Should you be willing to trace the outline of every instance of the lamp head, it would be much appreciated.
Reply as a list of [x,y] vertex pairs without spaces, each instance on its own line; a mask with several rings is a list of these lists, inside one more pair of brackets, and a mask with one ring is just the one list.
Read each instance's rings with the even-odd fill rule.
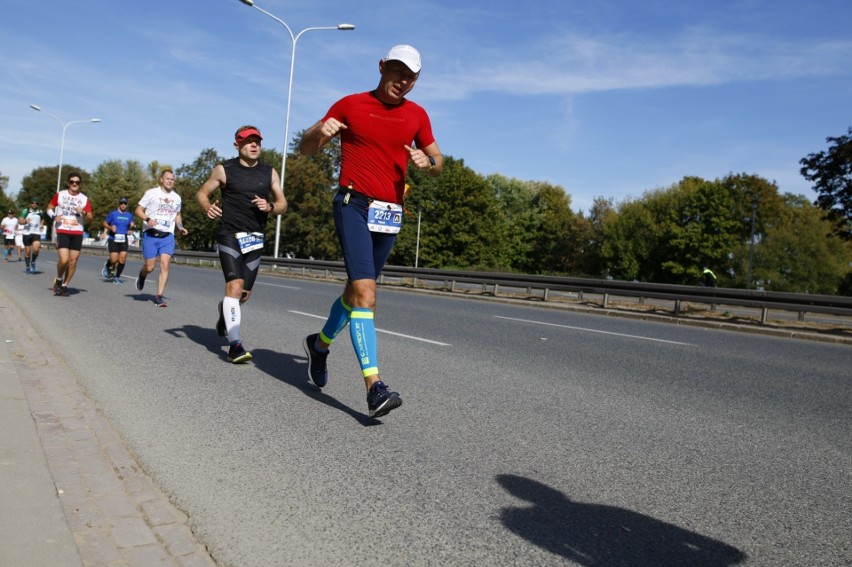
[[337,29],[340,30],[346,31],[347,30],[353,30],[355,29],[355,25],[346,23],[342,23],[337,26]]
[[92,118],[90,121],[93,123],[100,123],[101,121],[101,119],[99,118]]
[[31,103],[30,108],[31,108],[37,111],[42,111],[42,110],[38,105],[32,104]]
[[254,4],[253,0],[239,0],[243,3],[249,6],[253,6]]

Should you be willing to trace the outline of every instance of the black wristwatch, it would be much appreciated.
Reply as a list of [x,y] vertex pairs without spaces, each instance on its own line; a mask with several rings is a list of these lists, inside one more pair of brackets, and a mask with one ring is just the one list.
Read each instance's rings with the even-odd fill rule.
[[428,159],[430,163],[430,170],[435,168],[436,166],[436,161],[434,157],[432,156],[428,156]]

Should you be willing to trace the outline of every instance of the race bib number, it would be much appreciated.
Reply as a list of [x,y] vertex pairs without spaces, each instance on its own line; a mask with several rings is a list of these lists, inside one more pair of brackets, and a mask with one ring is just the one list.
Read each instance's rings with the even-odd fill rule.
[[115,234],[114,237],[114,242],[118,243],[122,243],[126,241],[126,235],[124,234]]
[[240,249],[243,254],[262,248],[264,244],[265,237],[263,233],[256,232],[250,233],[242,232],[236,234]]
[[403,213],[402,206],[398,204],[375,200],[370,203],[368,210],[368,229],[372,232],[376,232],[390,234],[397,234],[401,230]]

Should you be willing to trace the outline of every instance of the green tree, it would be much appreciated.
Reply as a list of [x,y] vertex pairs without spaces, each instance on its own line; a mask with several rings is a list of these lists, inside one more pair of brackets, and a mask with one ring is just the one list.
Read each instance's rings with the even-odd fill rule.
[[[196,201],[195,196],[200,187],[210,176],[215,166],[223,160],[214,149],[209,148],[202,151],[198,157],[190,164],[181,165],[175,172],[176,179],[175,190],[182,196],[182,206],[181,217],[189,233],[186,237],[181,237],[182,245],[193,250],[213,251],[220,221],[208,219]],[[221,197],[216,191],[211,197],[211,203],[217,199],[221,201]],[[152,162],[149,172],[158,166],[157,162]]]
[[696,282],[703,268],[708,267],[718,273],[726,267],[729,254],[736,241],[739,226],[734,200],[719,180],[711,182],[695,177],[687,177],[668,189],[646,192],[641,201],[629,201],[621,206],[616,217],[604,225],[605,242],[601,248],[614,277],[663,283],[692,284]]
[[93,237],[101,229],[103,221],[109,212],[117,208],[119,199],[124,196],[129,200],[128,211],[133,213],[137,204],[146,190],[156,183],[148,176],[147,172],[139,162],[131,160],[124,162],[117,160],[108,160],[99,164],[93,173],[85,192],[92,202],[93,222],[88,228]]
[[293,252],[299,258],[311,257],[324,260],[340,260],[342,256],[333,223],[332,202],[338,187],[337,175],[340,162],[340,145],[337,137],[312,156],[302,156],[295,150],[304,132],[296,133],[287,162],[287,174],[285,180],[285,196],[288,202],[288,210],[282,219],[282,233],[279,253]]
[[11,198],[6,195],[6,190],[8,186],[9,177],[0,174],[0,211],[4,212],[10,209],[19,209],[16,204]]
[[513,270],[526,271],[533,267],[532,272],[538,272],[537,262],[532,253],[540,223],[534,205],[536,189],[533,183],[492,173],[486,179],[490,186],[504,225],[503,233],[500,237],[503,252],[500,263]]
[[584,232],[586,245],[579,263],[579,274],[594,277],[607,275],[606,265],[603,252],[604,244],[606,238],[605,227],[608,223],[614,222],[618,215],[612,198],[595,197],[588,215],[583,217],[584,225]]
[[535,183],[533,187],[535,192],[532,202],[533,217],[537,222],[531,235],[532,239],[530,251],[524,271],[532,273],[570,273],[577,269],[577,259],[582,256],[583,243],[578,240],[575,229],[574,214],[570,208],[570,198],[561,187],[545,183]]
[[643,279],[652,281],[648,268],[653,249],[659,238],[659,230],[650,210],[642,200],[628,199],[618,205],[616,215],[610,215],[602,225],[604,239],[600,249],[606,266],[606,275],[615,279],[626,280]]
[[804,196],[787,194],[785,198],[785,207],[782,212],[783,220],[773,225],[760,243],[754,277],[762,281],[764,289],[772,291],[824,294],[836,294],[848,270],[849,263],[852,259],[848,242],[844,242],[840,237],[831,233],[832,223],[823,217],[823,210],[811,205]]
[[[787,218],[784,214],[785,204],[776,184],[755,175],[739,174],[730,174],[720,181],[722,185],[728,193],[733,203],[733,216],[736,220],[735,237],[728,255],[728,261],[725,270],[725,286],[751,288],[755,280],[761,279],[759,275],[763,266],[760,245],[769,233]],[[714,266],[714,273],[721,274]]]
[[[446,155],[441,177],[434,178],[410,165],[408,172],[408,180],[412,189],[405,207],[415,215],[422,210],[419,264],[421,267],[446,268],[469,268],[492,269],[500,265],[504,255],[500,236],[505,233],[505,225],[492,194],[491,186],[484,178],[465,166],[463,162]],[[407,221],[403,226],[388,262],[399,265],[413,265],[416,241],[416,222]]]
[[852,126],[844,136],[825,138],[830,145],[828,150],[810,154],[799,162],[802,166],[800,173],[809,181],[814,183],[814,189],[819,195],[815,203],[826,212],[827,216],[835,225],[835,231],[845,240],[852,240]]

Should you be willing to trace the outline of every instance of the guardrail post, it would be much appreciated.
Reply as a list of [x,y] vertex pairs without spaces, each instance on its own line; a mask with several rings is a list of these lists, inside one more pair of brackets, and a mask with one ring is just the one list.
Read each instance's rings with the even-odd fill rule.
[[680,300],[675,300],[674,307],[674,315],[677,316],[680,314],[681,304]]
[[610,294],[604,293],[603,298],[603,302],[602,306],[603,308],[607,308],[608,307],[608,303],[609,295]]
[[546,302],[548,301],[549,294],[549,290],[548,288],[544,288],[543,293],[543,301]]
[[767,320],[768,313],[768,309],[767,307],[763,307],[761,311],[761,324],[766,324]]
[[495,283],[494,285],[493,292],[493,296],[496,297],[498,293],[498,286],[500,285]]

